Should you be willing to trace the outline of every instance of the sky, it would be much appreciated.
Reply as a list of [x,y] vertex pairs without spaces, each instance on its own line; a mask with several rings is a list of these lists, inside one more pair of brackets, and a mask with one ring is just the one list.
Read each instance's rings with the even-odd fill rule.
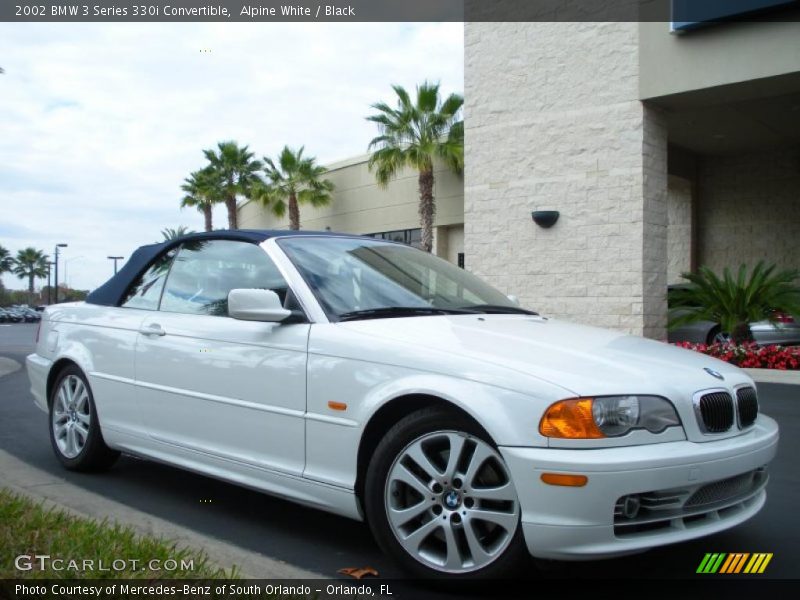
[[[94,289],[114,273],[109,255],[129,256],[137,246],[160,240],[162,228],[183,226],[202,231],[202,214],[192,209],[180,209],[181,183],[190,172],[205,165],[202,150],[226,139],[249,145],[258,157],[276,156],[284,145],[302,146],[323,165],[365,153],[376,127],[364,119],[375,101],[395,101],[390,85],[398,83],[410,89],[425,79],[441,82],[442,93],[463,92],[463,25],[459,23],[255,23],[0,24],[0,115],[0,244],[13,253],[30,245],[52,255],[55,243],[68,243],[61,251],[59,280],[76,289]],[[2,281],[8,289],[25,289],[27,282],[5,273]],[[214,227],[228,226],[223,206],[214,211]]]

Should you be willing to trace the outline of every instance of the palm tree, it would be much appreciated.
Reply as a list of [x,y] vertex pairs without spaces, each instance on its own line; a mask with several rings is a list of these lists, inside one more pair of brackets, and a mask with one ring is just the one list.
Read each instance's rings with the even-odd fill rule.
[[435,158],[441,159],[456,172],[462,172],[464,163],[463,136],[463,122],[460,117],[464,97],[453,93],[442,101],[439,95],[439,85],[426,82],[416,88],[416,98],[413,102],[407,91],[399,85],[393,85],[397,98],[397,108],[392,108],[382,101],[371,106],[379,112],[366,118],[378,125],[380,135],[370,142],[369,150],[375,149],[369,161],[370,170],[375,169],[378,184],[385,187],[402,167],[407,166],[418,170],[419,202],[422,248],[428,252],[432,251],[433,222],[435,211],[433,163]]
[[262,167],[262,162],[253,159],[254,154],[248,150],[248,145],[240,148],[235,141],[219,142],[216,150],[208,149],[203,151],[212,168],[216,171],[222,182],[222,189],[224,201],[228,214],[229,229],[237,229],[238,225],[236,201],[238,195],[250,197],[252,186],[260,181],[257,173]]
[[323,178],[328,169],[315,164],[315,157],[303,157],[304,147],[295,152],[286,145],[279,155],[277,167],[271,158],[264,157],[267,184],[263,186],[256,186],[254,195],[270,208],[276,216],[281,217],[286,213],[288,207],[290,230],[300,230],[299,204],[305,204],[320,207],[329,204],[334,186],[331,181]]
[[181,208],[188,207],[194,207],[203,214],[205,231],[212,231],[213,227],[212,216],[213,205],[224,200],[224,193],[222,187],[222,181],[217,171],[210,167],[191,173],[189,177],[185,179],[181,189],[186,193],[181,202]]
[[34,279],[47,277],[48,270],[47,263],[47,257],[43,252],[32,247],[28,247],[18,252],[14,260],[14,265],[13,272],[21,279],[28,278],[28,290],[32,302],[34,292]]
[[14,266],[14,260],[11,256],[9,251],[4,247],[0,245],[0,275],[6,272],[11,272]]
[[793,283],[800,275],[800,270],[784,270],[777,272],[775,264],[767,265],[761,260],[747,277],[747,266],[741,265],[735,278],[730,269],[725,268],[721,278],[707,267],[701,267],[697,273],[685,273],[681,276],[690,282],[684,286],[675,288],[670,293],[670,316],[669,327],[673,328],[701,320],[719,323],[723,332],[730,333],[732,341],[737,344],[753,340],[749,324],[756,321],[773,320],[775,311],[800,314],[800,288]]
[[170,241],[188,234],[196,233],[195,231],[189,230],[186,226],[182,226],[182,225],[176,228],[166,228],[160,231],[163,237],[163,241]]

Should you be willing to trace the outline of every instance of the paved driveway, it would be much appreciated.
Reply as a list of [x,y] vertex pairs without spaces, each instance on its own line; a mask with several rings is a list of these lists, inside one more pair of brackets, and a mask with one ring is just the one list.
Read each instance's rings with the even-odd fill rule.
[[[67,481],[159,517],[308,570],[331,576],[341,567],[371,565],[385,578],[402,576],[376,547],[365,525],[204,477],[150,462],[125,457],[108,473],[99,476],[64,472],[53,457],[48,438],[46,416],[33,405],[24,368],[0,378],[0,448],[41,469],[65,477]],[[677,545],[622,559],[581,563],[557,563],[546,573],[557,578],[633,577],[690,578],[706,552],[774,552],[774,557],[766,573],[771,577],[798,578],[800,523],[796,513],[800,502],[800,470],[796,467],[800,456],[800,386],[761,384],[762,409],[781,423],[781,440],[777,459],[772,464],[768,504],[754,519],[730,531],[701,540]],[[0,355],[22,362],[33,345],[35,326],[18,324],[0,327]]]

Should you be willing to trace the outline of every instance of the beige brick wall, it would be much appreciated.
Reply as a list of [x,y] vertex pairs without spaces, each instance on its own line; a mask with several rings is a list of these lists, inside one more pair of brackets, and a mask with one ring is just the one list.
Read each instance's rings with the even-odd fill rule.
[[757,154],[726,157],[707,157],[702,161],[698,181],[699,189],[698,214],[698,263],[719,271],[726,267],[736,268],[743,263],[752,265],[762,258],[786,268],[800,268],[800,147]]
[[692,181],[670,174],[668,181],[667,273],[667,282],[670,284],[682,282],[681,273],[691,271],[692,215]]
[[[516,294],[524,304],[552,316],[664,338],[666,267],[666,134],[661,116],[638,101],[638,25],[634,23],[468,23],[465,27],[466,168],[465,175],[465,247],[467,267],[507,293]],[[561,220],[551,229],[541,229],[531,221],[531,210],[559,209]]]
[[[300,206],[301,230],[324,230],[328,226],[332,231],[363,234],[420,227],[418,181],[418,173],[410,168],[401,169],[397,176],[384,189],[377,185],[374,174],[367,168],[368,155],[345,160],[328,166],[327,176],[335,185],[331,204],[318,208],[304,205]],[[463,223],[463,189],[462,176],[455,173],[444,164],[437,162],[434,169],[435,181],[434,193],[437,209],[434,223],[436,227]],[[251,228],[288,229],[288,215],[278,219],[256,201],[240,204],[238,211],[240,228]]]

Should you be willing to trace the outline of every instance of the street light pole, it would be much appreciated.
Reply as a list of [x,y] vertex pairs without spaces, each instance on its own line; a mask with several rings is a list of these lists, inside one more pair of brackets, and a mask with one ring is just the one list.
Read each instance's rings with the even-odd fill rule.
[[117,272],[117,265],[118,261],[123,259],[125,257],[121,256],[108,256],[107,258],[114,261],[114,273],[116,276]]
[[55,257],[54,263],[55,265],[54,280],[54,304],[58,304],[58,266],[59,248],[67,247],[68,245],[65,243],[56,244],[54,253]]
[[51,261],[47,261],[48,271],[48,285],[47,304],[50,305],[51,303],[52,286],[51,285],[51,268],[55,263]]

